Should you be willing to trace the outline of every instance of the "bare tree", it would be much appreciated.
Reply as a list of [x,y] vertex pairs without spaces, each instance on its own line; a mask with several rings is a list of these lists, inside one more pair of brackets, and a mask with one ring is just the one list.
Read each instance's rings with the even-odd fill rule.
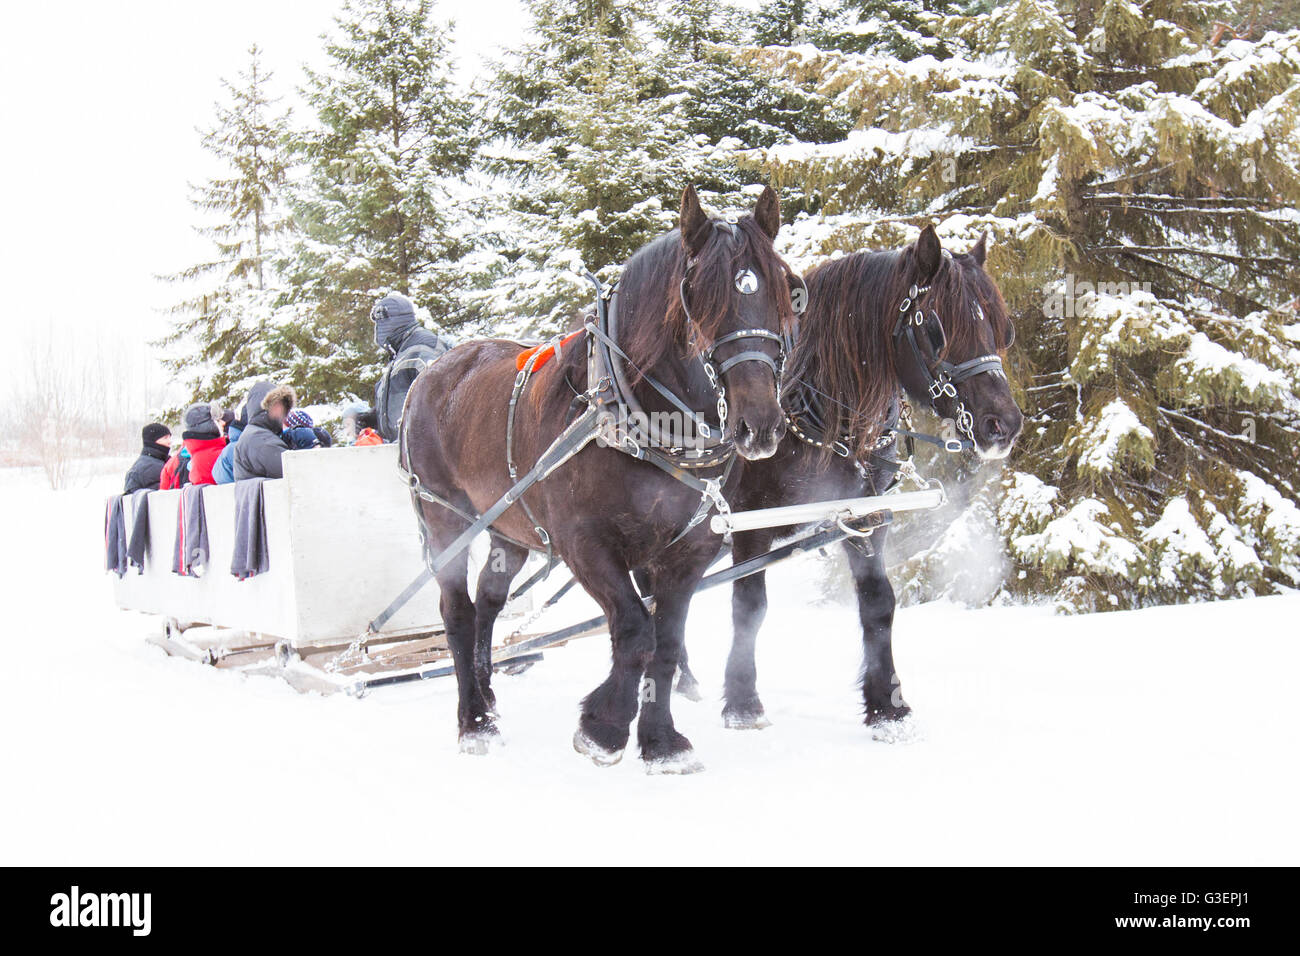
[[126,455],[134,449],[139,426],[150,404],[145,377],[133,365],[126,342],[82,329],[72,330],[47,324],[31,335],[21,351],[23,369],[11,386],[12,397],[8,404],[10,421],[5,433],[9,448],[5,459],[14,464],[39,464],[53,490],[65,488],[78,476],[80,463],[87,459]]

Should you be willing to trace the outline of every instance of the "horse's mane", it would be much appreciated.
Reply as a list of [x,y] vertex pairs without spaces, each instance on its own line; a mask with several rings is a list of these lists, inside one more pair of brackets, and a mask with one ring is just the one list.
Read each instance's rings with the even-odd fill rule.
[[[786,378],[790,392],[804,391],[807,399],[821,411],[828,436],[852,436],[852,452],[862,460],[881,433],[900,390],[895,363],[895,326],[903,316],[898,310],[913,280],[915,251],[911,246],[901,251],[858,252],[821,264],[805,275],[810,305],[799,321],[797,343],[787,365]],[[987,349],[981,321],[988,321],[995,349],[1004,350],[1011,337],[1011,321],[996,283],[966,254],[944,255],[925,305],[940,315],[948,340],[943,355],[971,356]]]
[[[618,327],[620,343],[633,362],[637,379],[671,354],[686,356],[694,332],[682,305],[679,289],[688,261],[677,229],[642,247],[625,265],[618,282]],[[708,240],[692,266],[689,287],[691,314],[699,333],[693,342],[696,353],[707,348],[717,336],[731,309],[735,271],[742,266],[754,268],[765,291],[774,296],[781,313],[781,329],[786,329],[794,322],[786,268],[771,240],[749,213],[735,223],[739,244],[732,243],[729,223],[714,218]]]

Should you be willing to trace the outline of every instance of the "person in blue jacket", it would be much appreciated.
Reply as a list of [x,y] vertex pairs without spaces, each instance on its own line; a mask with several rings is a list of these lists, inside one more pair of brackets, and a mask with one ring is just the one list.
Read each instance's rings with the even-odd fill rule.
[[235,445],[247,423],[246,403],[240,409],[235,418],[227,424],[226,431],[227,444],[222,450],[213,467],[213,476],[217,484],[233,483],[234,479],[233,469]]
[[307,449],[319,447],[330,447],[333,439],[325,430],[315,425],[309,413],[300,409],[295,409],[285,418],[282,436],[292,449]]

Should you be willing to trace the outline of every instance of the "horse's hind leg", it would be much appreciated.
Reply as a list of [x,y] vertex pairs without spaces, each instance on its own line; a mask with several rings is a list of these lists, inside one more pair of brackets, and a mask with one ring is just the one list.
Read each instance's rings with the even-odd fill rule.
[[493,533],[488,559],[478,577],[474,608],[475,620],[474,669],[481,693],[491,713],[496,713],[496,697],[491,687],[492,665],[492,640],[495,621],[507,601],[511,583],[527,559],[529,551]]
[[641,692],[641,714],[638,726],[638,742],[642,758],[651,772],[690,773],[702,770],[703,766],[695,756],[690,741],[675,728],[671,714],[672,684],[684,651],[685,624],[689,605],[704,570],[696,563],[688,560],[677,563],[668,563],[665,570],[655,575],[654,585],[655,603],[655,651],[647,669]]
[[566,555],[566,562],[582,585],[601,606],[607,617],[612,646],[612,666],[608,678],[582,701],[579,727],[574,737],[574,748],[602,766],[618,762],[630,736],[631,724],[637,713],[641,678],[655,650],[654,622],[633,585],[629,570],[610,551],[587,548],[580,552]]
[[892,625],[895,607],[895,595],[884,568],[884,550],[887,528],[880,527],[866,541],[870,548],[862,548],[855,540],[844,543],[856,589],[863,638],[864,656],[862,687],[865,711],[865,721],[869,726],[878,727],[884,736],[890,736],[889,725],[908,716],[911,710],[902,697],[900,681],[896,673],[892,652]]
[[[468,552],[464,551],[448,562],[436,576],[440,592],[440,611],[455,669],[458,691],[458,733],[462,753],[486,754],[489,739],[498,733],[491,717],[489,705],[483,695],[474,665],[475,625],[475,607],[468,590]],[[431,555],[436,556],[449,546],[469,524],[435,503],[422,503],[427,533],[427,546]]]
[[[734,583],[732,601],[733,641],[726,665],[723,716],[725,726],[732,729],[760,729],[770,726],[756,688],[755,645],[758,631],[765,617],[767,606],[765,572],[761,571],[738,580]],[[764,553],[769,549],[773,536],[768,530],[734,534],[733,539],[733,560],[736,564]]]

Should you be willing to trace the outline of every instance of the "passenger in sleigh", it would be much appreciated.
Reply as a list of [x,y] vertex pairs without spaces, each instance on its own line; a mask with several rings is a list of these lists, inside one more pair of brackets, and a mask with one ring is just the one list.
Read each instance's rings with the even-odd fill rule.
[[245,413],[248,417],[248,425],[239,437],[233,456],[233,473],[236,481],[259,477],[270,478],[283,478],[282,455],[289,448],[283,436],[285,420],[296,405],[296,393],[292,387],[264,381],[256,384],[251,388],[245,404]]
[[123,492],[128,495],[141,489],[156,490],[160,487],[161,474],[167,462],[172,438],[171,429],[160,423],[149,423],[142,430],[142,451],[127,473]]
[[216,483],[213,473],[213,468],[226,443],[211,405],[206,403],[196,403],[187,409],[184,418],[183,447],[180,453],[169,461],[163,470],[159,486],[163,490],[179,488],[187,484],[203,485]]
[[357,435],[353,445],[362,447],[384,444],[383,439],[377,430],[378,419],[374,410],[366,409],[358,414],[356,419]]
[[303,409],[294,409],[285,419],[284,439],[292,450],[299,450],[320,447],[330,447],[333,442],[328,432],[314,424],[312,417]]
[[428,365],[450,349],[454,344],[450,339],[436,334],[420,324],[413,302],[402,293],[392,292],[382,298],[371,310],[371,319],[375,324],[374,343],[388,355],[388,364],[376,387],[375,411],[378,417],[377,431],[385,441],[395,441],[398,436],[401,415],[407,393],[418,374]]

